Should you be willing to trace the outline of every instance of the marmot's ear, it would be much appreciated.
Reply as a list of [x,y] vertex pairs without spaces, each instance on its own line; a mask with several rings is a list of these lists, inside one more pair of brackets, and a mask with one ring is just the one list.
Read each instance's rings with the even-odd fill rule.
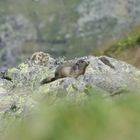
[[78,66],[80,64],[78,62],[74,64]]

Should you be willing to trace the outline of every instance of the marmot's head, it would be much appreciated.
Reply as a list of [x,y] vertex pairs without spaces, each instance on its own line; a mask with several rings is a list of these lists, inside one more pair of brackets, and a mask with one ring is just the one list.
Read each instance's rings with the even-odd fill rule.
[[86,61],[82,59],[80,60],[78,60],[75,64],[74,69],[77,70],[81,71],[82,74],[85,72],[86,68],[89,64],[89,61]]
[[89,61],[86,61],[82,59],[80,61],[79,59],[76,63],[76,65],[80,66],[81,67],[87,67],[89,65]]

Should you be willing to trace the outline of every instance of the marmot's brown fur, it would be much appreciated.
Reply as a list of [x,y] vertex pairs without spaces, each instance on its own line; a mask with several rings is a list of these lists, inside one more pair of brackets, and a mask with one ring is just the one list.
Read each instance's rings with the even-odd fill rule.
[[79,76],[84,74],[87,66],[89,65],[89,62],[87,62],[84,60],[78,60],[77,62],[73,64],[69,63],[65,63],[61,65],[59,65],[56,69],[55,73],[55,77],[51,78],[47,78],[41,81],[41,85],[42,84],[48,83],[60,78],[68,77],[72,77],[77,78]]

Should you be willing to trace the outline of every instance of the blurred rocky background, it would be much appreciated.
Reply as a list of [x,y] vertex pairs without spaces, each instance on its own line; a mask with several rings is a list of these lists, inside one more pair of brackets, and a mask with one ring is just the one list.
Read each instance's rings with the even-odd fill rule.
[[[67,56],[68,58],[72,58],[92,54],[106,54],[116,57],[134,64],[139,67],[139,61],[140,59],[138,55],[139,51],[139,41],[136,41],[134,45],[130,43],[134,41],[135,37],[132,36],[129,41],[129,46],[131,45],[131,49],[128,50],[126,43],[125,55],[114,55],[114,51],[109,54],[103,49],[105,48],[112,47],[112,45],[117,43],[117,41],[128,36],[133,32],[137,31],[137,35],[139,36],[140,16],[140,4],[139,0],[72,0],[8,0],[0,0],[0,57],[1,71],[7,67],[19,64],[23,60],[28,58],[33,52],[38,51],[42,51],[47,52],[51,54],[55,57],[60,56]],[[129,61],[130,56],[135,57]],[[132,51],[135,53],[131,55]],[[115,52],[118,50],[116,48]]]

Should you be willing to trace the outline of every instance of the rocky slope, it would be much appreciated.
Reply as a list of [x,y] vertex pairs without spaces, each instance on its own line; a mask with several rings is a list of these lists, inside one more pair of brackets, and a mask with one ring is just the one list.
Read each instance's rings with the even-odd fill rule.
[[[59,99],[63,99],[67,101],[71,100],[71,101],[75,102],[86,99],[93,95],[100,94],[104,97],[108,97],[122,94],[124,93],[135,92],[139,91],[140,87],[140,71],[136,68],[122,61],[117,60],[109,57],[103,56],[97,57],[91,56],[87,56],[78,58],[71,60],[67,60],[64,58],[60,58],[54,59],[48,54],[41,52],[37,52],[30,57],[30,59],[16,67],[7,70],[2,76],[0,80],[0,113],[3,117],[4,114],[24,115],[29,112],[29,110],[35,107],[39,102],[46,101],[50,104],[56,103]],[[41,80],[48,77],[53,77],[57,66],[65,62],[74,63],[81,59],[85,61],[89,61],[89,65],[86,70],[85,74],[80,76],[76,79],[72,77],[61,78],[52,82],[48,83],[49,84],[40,85]]]

